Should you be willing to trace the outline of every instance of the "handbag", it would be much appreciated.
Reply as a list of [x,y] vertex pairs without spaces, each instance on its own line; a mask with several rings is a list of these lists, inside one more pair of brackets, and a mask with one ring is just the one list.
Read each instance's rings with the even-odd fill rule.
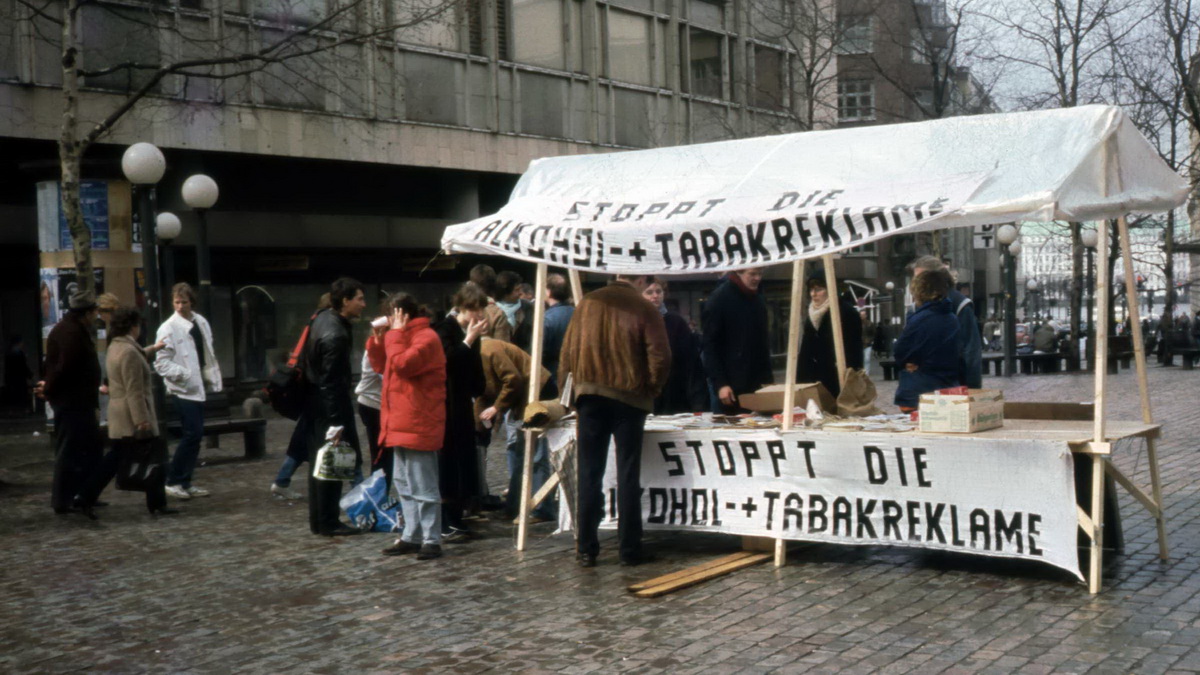
[[343,427],[339,426],[329,427],[326,436],[326,443],[318,450],[313,466],[313,477],[319,480],[350,481],[355,478],[358,454],[354,448],[341,440],[341,434]]
[[160,436],[145,438],[125,438],[114,441],[118,455],[118,468],[116,478],[117,489],[126,491],[147,492],[151,487],[162,484],[165,480],[166,466],[168,451],[166,440]]
[[307,383],[300,360],[306,346],[310,331],[317,314],[313,314],[285,364],[272,372],[263,390],[272,408],[282,416],[297,421],[304,409],[307,392]]

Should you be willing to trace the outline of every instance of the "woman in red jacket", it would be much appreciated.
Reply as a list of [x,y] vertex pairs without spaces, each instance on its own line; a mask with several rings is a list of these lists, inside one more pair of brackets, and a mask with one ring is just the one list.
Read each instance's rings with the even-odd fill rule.
[[404,532],[395,543],[382,551],[384,555],[401,555],[415,553],[420,561],[441,557],[441,516],[437,451],[442,448],[445,428],[446,360],[440,340],[425,312],[410,294],[397,293],[388,301],[391,309],[390,328],[381,341],[373,335],[368,341],[367,349],[372,368],[383,375],[379,447],[392,448],[394,459],[393,479],[397,490],[404,519]]

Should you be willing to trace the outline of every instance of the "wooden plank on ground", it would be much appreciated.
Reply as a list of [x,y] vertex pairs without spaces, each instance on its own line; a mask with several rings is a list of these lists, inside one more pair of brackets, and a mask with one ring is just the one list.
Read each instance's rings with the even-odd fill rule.
[[[707,581],[748,567],[767,562],[773,559],[772,554],[743,552],[725,558],[669,575],[631,586],[630,590],[639,598],[653,598]],[[634,590],[635,585],[640,590]]]
[[672,581],[678,578],[684,577],[712,567],[716,567],[754,555],[752,551],[741,551],[669,574],[642,582],[633,584],[628,587],[631,592],[641,590]]

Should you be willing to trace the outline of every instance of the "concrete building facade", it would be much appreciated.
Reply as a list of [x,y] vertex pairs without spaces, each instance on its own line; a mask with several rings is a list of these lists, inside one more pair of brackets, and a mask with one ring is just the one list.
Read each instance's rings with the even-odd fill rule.
[[[194,280],[195,218],[181,201],[178,188],[189,174],[206,173],[218,182],[222,195],[208,217],[213,264],[213,324],[224,371],[246,381],[261,379],[294,339],[326,285],[338,275],[353,275],[368,283],[370,300],[399,285],[419,283],[431,304],[440,305],[476,260],[448,260],[435,256],[442,228],[500,208],[519,174],[537,157],[689,143],[833,124],[835,119],[800,120],[806,105],[795,84],[796,41],[779,39],[777,25],[763,18],[785,6],[780,0],[466,0],[439,5],[432,0],[357,0],[339,5],[318,0],[180,0],[166,3],[102,0],[82,8],[79,43],[85,82],[79,98],[80,120],[103,120],[145,81],[145,66],[271,50],[286,42],[295,55],[241,75],[236,64],[209,65],[200,76],[167,75],[86,156],[83,179],[123,185],[118,159],[126,146],[142,140],[157,144],[167,156],[168,172],[158,186],[158,208],[180,214],[185,232],[171,245],[178,279]],[[62,112],[61,57],[54,20],[63,9],[54,1],[37,13],[18,0],[0,0],[0,271],[4,280],[0,332],[37,336],[34,289],[39,252],[37,186],[58,180],[56,144]],[[697,305],[684,282],[677,297],[685,307]]]

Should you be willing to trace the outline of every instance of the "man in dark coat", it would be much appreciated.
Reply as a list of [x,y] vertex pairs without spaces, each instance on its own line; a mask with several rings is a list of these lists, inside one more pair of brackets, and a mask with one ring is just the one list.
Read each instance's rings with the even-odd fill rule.
[[[332,426],[343,426],[342,440],[356,449],[360,449],[353,407],[353,383],[350,354],[352,341],[350,321],[359,317],[366,307],[362,284],[350,278],[341,278],[332,283],[330,295],[332,307],[319,312],[313,321],[304,355],[304,374],[309,385],[305,414],[310,415],[313,425],[309,438],[309,466],[316,466],[316,454],[325,441],[326,432]],[[327,536],[358,534],[359,530],[343,524],[340,520],[341,481],[318,480],[309,472],[309,503],[310,529],[312,533]]]
[[[103,442],[99,427],[99,388],[101,384],[101,372],[95,343],[93,326],[97,317],[97,305],[91,292],[76,292],[69,297],[69,311],[51,330],[46,343],[45,378],[38,386],[40,393],[50,403],[54,414],[56,455],[52,488],[52,507],[57,514],[65,514],[76,510],[77,499],[102,458]],[[90,504],[79,503],[78,509],[94,520]]]
[[664,278],[652,277],[642,294],[662,315],[667,332],[672,358],[670,373],[661,393],[654,401],[654,415],[665,415],[698,412],[709,408],[709,398],[701,361],[699,339],[692,331],[686,319],[666,307],[665,296],[667,284]]
[[448,543],[463,541],[471,535],[463,520],[463,511],[467,501],[482,496],[483,488],[480,483],[479,457],[475,445],[475,423],[473,399],[484,394],[485,381],[480,352],[480,337],[488,327],[485,313],[489,298],[477,285],[468,282],[454,295],[452,312],[433,326],[440,339],[446,359],[446,428],[443,448],[439,453],[439,489],[443,501],[442,540]]
[[704,369],[719,402],[713,412],[728,413],[741,411],[736,400],[738,396],[756,391],[763,386],[773,382],[773,373],[771,368],[766,304],[759,289],[763,272],[762,268],[752,268],[730,273],[705,302],[702,313],[702,346]]

